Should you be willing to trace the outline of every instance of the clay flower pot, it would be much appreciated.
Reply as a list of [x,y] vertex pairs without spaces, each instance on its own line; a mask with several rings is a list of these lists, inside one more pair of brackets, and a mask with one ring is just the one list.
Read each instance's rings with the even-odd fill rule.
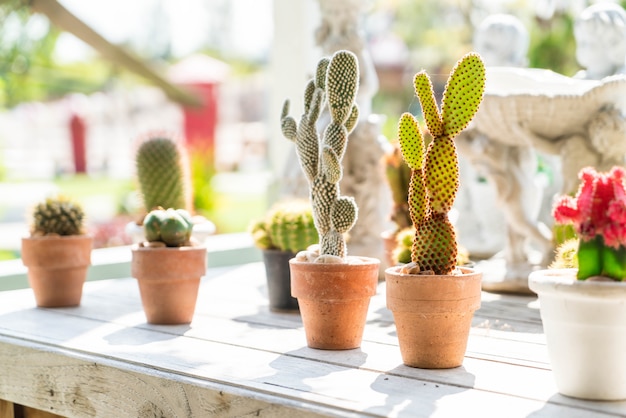
[[474,311],[480,307],[481,299],[481,283],[482,273],[469,268],[461,268],[462,274],[445,276],[404,274],[399,273],[400,267],[391,267],[385,271],[386,280],[387,306],[393,313],[403,362],[406,366],[434,369],[458,367],[462,364],[466,349]]
[[160,248],[142,247],[135,245],[131,249],[132,253],[131,268],[131,274],[138,282],[143,308],[148,322],[154,324],[183,324],[191,322],[194,314],[199,286],[201,277],[206,273],[206,246],[164,247]]
[[262,251],[266,275],[269,303],[270,310],[278,312],[299,312],[298,300],[291,295],[291,284],[289,260],[295,257],[295,253],[288,251],[284,251],[271,249],[267,249]]
[[549,356],[558,391],[562,394],[573,397],[594,400],[622,400],[626,398],[626,282],[608,281],[576,280],[576,269],[549,269],[534,272],[529,275],[529,288],[538,294],[542,321],[546,337]]
[[85,282],[88,268],[91,263],[91,254],[93,237],[89,235],[71,235],[69,236],[54,236],[26,237],[22,238],[21,252],[22,262],[28,269],[28,282],[34,293],[37,306],[42,307],[59,307],[76,306],[80,304],[84,282]]
[[376,294],[380,261],[374,258],[364,257],[348,257],[348,259],[358,259],[361,263],[319,263],[290,260],[292,295],[298,299],[308,346],[312,348],[335,350],[351,349],[360,347],[371,296]]

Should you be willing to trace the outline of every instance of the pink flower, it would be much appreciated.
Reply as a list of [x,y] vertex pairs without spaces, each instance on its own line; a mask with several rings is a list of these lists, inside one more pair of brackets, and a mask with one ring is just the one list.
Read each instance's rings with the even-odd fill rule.
[[613,167],[609,173],[598,173],[591,167],[585,167],[580,173],[581,184],[575,197],[563,196],[556,201],[553,211],[553,215],[556,222],[561,224],[572,223],[580,238],[587,241],[598,235],[602,236],[606,245],[616,248],[620,245],[626,245],[626,191],[624,187],[625,170],[621,167]]

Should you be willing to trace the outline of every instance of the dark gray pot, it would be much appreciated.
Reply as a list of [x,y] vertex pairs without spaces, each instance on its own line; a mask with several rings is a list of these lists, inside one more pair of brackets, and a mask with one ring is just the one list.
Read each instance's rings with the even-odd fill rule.
[[291,258],[295,257],[295,253],[278,250],[263,250],[263,256],[267,280],[268,292],[270,309],[273,311],[299,311],[298,300],[291,296],[290,271],[289,262]]

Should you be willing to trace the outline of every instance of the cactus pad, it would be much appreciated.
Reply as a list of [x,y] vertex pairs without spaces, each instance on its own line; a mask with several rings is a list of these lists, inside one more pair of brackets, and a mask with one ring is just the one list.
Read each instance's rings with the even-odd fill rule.
[[411,219],[415,228],[415,235],[411,258],[419,267],[419,271],[431,271],[438,275],[449,275],[456,265],[458,251],[455,232],[448,218],[448,214],[454,203],[459,184],[459,169],[454,137],[464,129],[476,113],[482,100],[485,84],[485,70],[483,62],[477,53],[469,53],[460,60],[453,69],[447,82],[442,101],[441,112],[437,106],[431,81],[428,75],[423,71],[415,75],[414,82],[415,92],[419,99],[426,124],[433,138],[424,156],[424,141],[415,118],[409,114],[403,114],[399,121],[398,132],[403,158],[412,170],[408,200]]

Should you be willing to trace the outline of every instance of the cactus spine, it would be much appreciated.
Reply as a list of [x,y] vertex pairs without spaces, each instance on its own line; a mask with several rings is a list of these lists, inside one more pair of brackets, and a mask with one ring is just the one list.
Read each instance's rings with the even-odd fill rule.
[[[341,162],[345,152],[348,138],[355,126],[358,119],[358,107],[355,102],[359,79],[359,71],[357,57],[349,51],[342,50],[335,53],[330,59],[324,58],[319,61],[315,77],[306,86],[304,97],[304,112],[299,123],[289,116],[289,100],[284,103],[281,118],[282,135],[295,143],[301,166],[309,182],[314,221],[319,235],[320,247],[320,255],[329,255],[345,258],[347,254],[346,246],[343,234],[349,231],[356,221],[358,209],[353,198],[340,195],[339,182],[343,175]],[[324,105],[328,105],[330,120],[323,133],[321,141],[316,128],[316,123]]]
[[77,202],[65,196],[59,196],[54,198],[50,197],[36,205],[32,214],[32,222],[30,231],[32,236],[57,235],[65,236],[68,235],[80,235],[85,233],[84,220],[85,222],[85,215],[81,205]]
[[189,171],[187,164],[185,149],[180,146],[172,137],[166,135],[148,136],[141,142],[136,153],[136,167],[139,186],[146,213],[158,207],[169,208],[191,209],[191,193]]
[[404,159],[412,170],[408,200],[411,218],[416,230],[411,259],[423,272],[431,271],[438,275],[448,275],[455,269],[457,254],[457,244],[455,232],[448,218],[448,213],[454,203],[459,183],[459,173],[457,153],[453,139],[464,129],[474,116],[482,100],[485,84],[485,69],[481,57],[475,53],[469,53],[459,60],[449,76],[444,93],[440,112],[437,106],[431,81],[427,73],[423,71],[416,74],[414,80],[415,91],[420,102],[427,128],[434,139],[425,151],[424,140],[417,121],[413,115],[406,113],[401,116],[398,129],[401,151]]
[[299,200],[279,202],[272,207],[268,212],[265,218],[253,224],[250,231],[257,246],[263,249],[278,249],[282,251],[288,251],[296,253],[318,242],[318,238],[313,219],[312,210],[309,202]]

